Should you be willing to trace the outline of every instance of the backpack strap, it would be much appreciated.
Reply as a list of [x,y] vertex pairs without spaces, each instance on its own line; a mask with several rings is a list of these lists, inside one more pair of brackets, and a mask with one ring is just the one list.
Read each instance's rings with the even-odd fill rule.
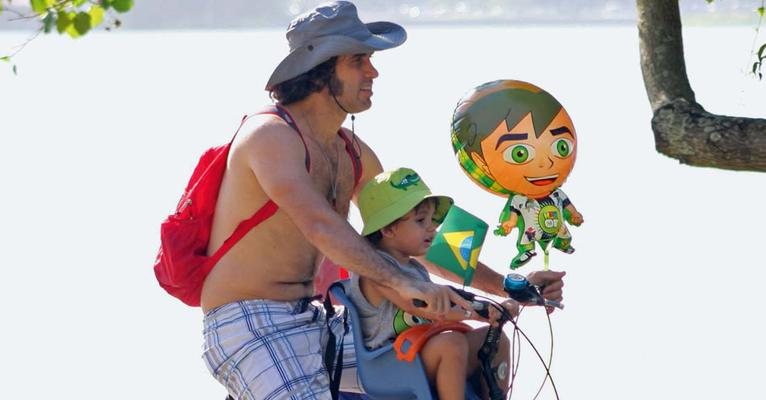
[[328,336],[328,340],[324,354],[324,364],[330,378],[330,389],[331,399],[335,400],[339,398],[339,389],[343,365],[343,344],[346,336],[349,332],[348,317],[348,311],[344,307],[342,319],[344,331],[339,344],[336,345],[336,337],[330,326],[332,318],[334,317],[336,312],[330,298],[332,288],[338,286],[341,290],[345,290],[343,286],[338,280],[328,287],[323,302],[326,314],[326,324]]
[[271,105],[260,111],[255,115],[262,114],[268,114],[275,115],[279,117],[285,121],[288,125],[296,131],[303,144],[305,151],[305,163],[307,171],[310,171],[310,154],[308,149],[304,138],[302,133],[294,121],[293,117],[289,113],[286,109],[278,105]]
[[354,170],[354,174],[355,178],[354,189],[358,185],[362,175],[363,169],[360,151],[359,153],[354,145],[358,146],[358,140],[355,135],[351,139],[346,135],[342,128],[338,130],[338,135],[342,138],[345,143],[345,149],[347,153],[351,159]]
[[[252,229],[259,224],[274,215],[279,208],[270,198],[266,203],[262,206],[249,218],[240,222],[234,231],[214,253],[207,261],[212,266],[216,264],[222,257]],[[300,130],[287,110],[277,105],[273,105],[266,108],[253,115],[266,114],[270,114],[278,116],[296,131],[303,144],[305,151],[305,163],[307,171],[310,171],[310,154],[303,136]],[[240,126],[235,133],[231,142],[250,116],[245,115],[242,120]]]

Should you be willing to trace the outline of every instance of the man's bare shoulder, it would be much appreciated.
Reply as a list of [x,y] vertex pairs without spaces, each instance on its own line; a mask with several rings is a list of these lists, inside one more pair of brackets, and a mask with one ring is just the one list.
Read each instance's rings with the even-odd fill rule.
[[234,144],[233,152],[238,153],[243,153],[251,155],[266,152],[271,152],[275,149],[294,148],[297,144],[303,152],[303,146],[301,143],[301,138],[295,130],[285,121],[276,115],[262,114],[258,114],[248,117],[241,127]]
[[256,138],[273,136],[277,135],[282,136],[286,133],[296,133],[291,126],[281,118],[275,115],[267,114],[256,114],[248,117],[241,127],[239,135],[243,141],[248,141]]

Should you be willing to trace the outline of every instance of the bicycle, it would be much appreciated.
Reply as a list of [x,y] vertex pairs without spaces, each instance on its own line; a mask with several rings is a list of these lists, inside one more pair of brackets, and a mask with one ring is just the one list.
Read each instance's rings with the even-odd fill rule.
[[[502,400],[506,398],[506,394],[495,377],[502,379],[502,374],[498,374],[492,367],[491,363],[497,353],[505,324],[510,321],[514,326],[514,331],[520,333],[532,347],[546,369],[546,380],[550,379],[558,400],[558,394],[548,366],[529,338],[518,328],[512,315],[500,304],[493,300],[462,289],[450,287],[464,299],[472,302],[472,306],[475,312],[484,318],[489,319],[489,307],[493,307],[500,312],[500,316],[495,325],[491,325],[488,329],[487,334],[478,354],[482,369],[482,375],[487,386],[491,400]],[[504,280],[504,291],[513,299],[523,304],[531,304],[562,309],[564,306],[560,302],[546,299],[541,295],[542,289],[530,284],[523,275],[513,273],[506,276]]]

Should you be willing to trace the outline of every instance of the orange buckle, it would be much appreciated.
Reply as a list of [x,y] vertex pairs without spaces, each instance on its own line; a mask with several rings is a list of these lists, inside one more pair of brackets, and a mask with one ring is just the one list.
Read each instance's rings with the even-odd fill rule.
[[396,337],[393,345],[397,358],[402,361],[412,362],[422,347],[432,336],[445,331],[452,331],[467,332],[473,329],[472,327],[462,322],[450,321],[444,321],[433,323],[416,325],[406,330]]

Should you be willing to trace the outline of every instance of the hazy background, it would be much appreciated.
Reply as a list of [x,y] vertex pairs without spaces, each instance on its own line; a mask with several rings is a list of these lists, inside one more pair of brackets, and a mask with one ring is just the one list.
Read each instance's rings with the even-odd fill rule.
[[[496,20],[461,18],[419,22],[436,2],[412,2],[386,8],[383,2],[359,2],[362,19],[375,20],[382,13],[407,27],[410,39],[400,48],[375,54],[373,61],[381,73],[374,86],[373,109],[357,116],[356,129],[389,168],[407,165],[418,170],[434,191],[451,193],[460,205],[494,225],[504,201],[469,182],[454,159],[449,142],[449,123],[455,103],[472,87],[495,79],[519,79],[534,83],[555,95],[573,117],[579,139],[578,162],[563,188],[585,217],[583,226],[571,228],[576,254],[551,253],[553,267],[568,270],[564,311],[552,315],[555,343],[552,373],[562,399],[757,398],[765,357],[762,303],[765,174],[686,167],[655,152],[650,123],[651,114],[641,78],[633,2],[494,2],[523,13],[536,3],[540,18]],[[222,399],[225,391],[210,377],[201,360],[201,313],[163,293],[152,273],[160,220],[172,210],[202,149],[228,141],[241,116],[269,102],[262,86],[285,52],[284,29],[292,15],[315,2],[194,2],[199,20],[259,14],[263,10],[276,10],[268,24],[223,23],[200,30],[172,23],[187,14],[175,8],[181,1],[138,2],[118,32],[90,34],[76,41],[56,36],[39,37],[17,56],[18,77],[0,67],[0,241],[3,255],[0,300],[5,307],[0,332],[5,367],[0,382],[0,398]],[[747,74],[756,27],[754,15],[748,22],[723,25],[690,21],[684,32],[687,68],[698,101],[713,113],[758,117],[766,115],[765,86]],[[531,399],[544,374],[525,344],[514,399]],[[481,259],[503,273],[515,250],[512,239],[488,236]],[[527,309],[519,323],[545,355],[549,349],[548,325],[539,309]],[[24,41],[29,31],[0,32],[0,53]],[[699,9],[694,16],[712,14],[702,0],[681,2]],[[152,29],[144,14],[175,29]],[[615,10],[616,18],[595,18],[600,10]],[[749,2],[715,2],[714,8],[736,4],[757,7]],[[542,254],[521,271],[540,268]],[[739,18],[735,11],[722,13],[728,22]],[[589,17],[560,24],[568,15]],[[549,386],[540,398],[554,399]],[[464,2],[469,11],[480,2]],[[356,212],[351,223],[360,227]]]
[[[362,14],[371,20],[394,20],[409,26],[420,24],[497,24],[508,25],[552,23],[578,24],[589,23],[620,23],[633,24],[636,16],[635,0],[413,0],[401,1],[359,0],[354,2]],[[135,6],[129,13],[120,15],[124,30],[187,29],[246,29],[273,27],[284,28],[294,16],[321,2],[316,0],[172,0],[150,1],[135,1]],[[685,22],[698,24],[723,23],[752,24],[757,17],[755,10],[761,3],[757,0],[718,0],[709,4],[704,0],[682,0],[680,5]],[[7,12],[0,22],[0,29],[21,30],[36,26],[34,21],[23,21]],[[6,0],[6,7],[27,13],[29,5],[29,0]]]

